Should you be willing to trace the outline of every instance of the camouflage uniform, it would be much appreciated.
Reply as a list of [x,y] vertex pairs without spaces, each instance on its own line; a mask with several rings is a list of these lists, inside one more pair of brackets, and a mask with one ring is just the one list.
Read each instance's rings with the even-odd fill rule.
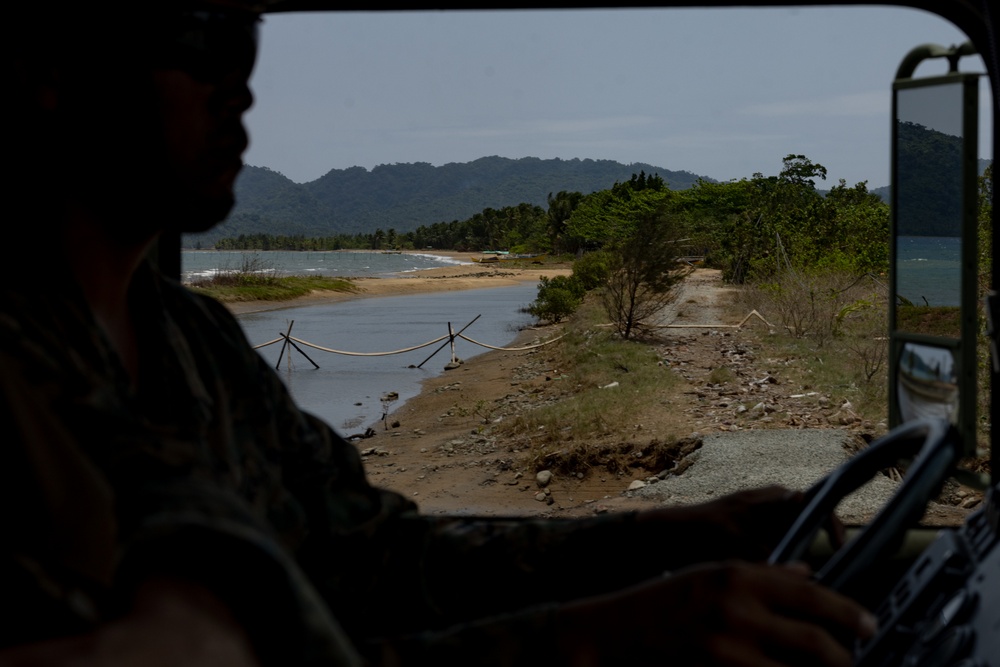
[[278,377],[249,346],[236,320],[216,302],[193,294],[144,265],[129,293],[136,312],[142,372],[137,392],[83,300],[66,277],[0,290],[0,440],[3,444],[2,490],[6,538],[0,570],[0,613],[11,622],[0,628],[0,647],[81,631],[117,612],[132,583],[154,574],[179,575],[204,583],[230,602],[267,662],[278,664],[351,664],[359,651],[371,663],[411,662],[498,664],[553,662],[546,640],[556,602],[621,586],[663,568],[663,561],[597,570],[589,559],[630,535],[631,514],[577,522],[429,518],[418,514],[411,501],[367,483],[358,451],[319,420],[298,410]]

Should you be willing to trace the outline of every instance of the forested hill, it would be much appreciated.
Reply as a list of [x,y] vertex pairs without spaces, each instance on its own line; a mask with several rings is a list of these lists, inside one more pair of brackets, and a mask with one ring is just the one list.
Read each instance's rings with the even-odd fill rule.
[[246,166],[236,184],[237,205],[227,220],[206,234],[186,236],[185,246],[210,245],[218,238],[258,233],[317,236],[374,232],[378,228],[407,232],[423,225],[466,219],[486,208],[499,208],[526,203],[546,207],[548,194],[563,191],[589,193],[610,188],[614,183],[628,181],[634,173],[658,174],[674,190],[687,189],[700,177],[687,171],[673,171],[643,163],[624,164],[608,160],[573,159],[569,160],[531,158],[511,159],[492,156],[465,163],[452,163],[437,167],[425,162],[375,166],[371,171],[364,168],[335,169],[313,182],[298,184],[269,168]]
[[[956,232],[937,228],[936,220],[941,219],[940,202],[933,201],[932,193],[940,192],[944,188],[958,189],[957,179],[961,177],[961,173],[954,161],[959,159],[956,152],[952,157],[952,166],[945,170],[946,159],[935,153],[924,153],[927,145],[933,145],[939,133],[918,126],[904,129],[904,134],[917,142],[906,147],[901,157],[911,175],[910,180],[909,195],[912,212],[916,213],[916,219],[909,221],[912,233],[919,232],[924,235],[935,236],[942,234],[947,236]],[[890,186],[884,186],[870,190],[873,195],[878,195],[887,205],[892,192]],[[978,176],[982,176],[988,166],[994,161],[981,158],[978,161]],[[937,141],[940,145],[948,146],[948,141]],[[931,155],[929,159],[920,156]]]

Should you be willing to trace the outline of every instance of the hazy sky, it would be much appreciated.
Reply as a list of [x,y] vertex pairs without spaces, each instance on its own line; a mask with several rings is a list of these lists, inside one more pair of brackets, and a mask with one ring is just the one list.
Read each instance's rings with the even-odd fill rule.
[[[257,101],[247,118],[252,140],[246,163],[276,169],[298,183],[313,180],[335,168],[411,162],[467,162],[483,156],[610,159],[625,163],[641,162],[725,180],[779,172],[785,154],[801,154],[829,168],[827,186],[868,180],[870,188],[888,184],[891,81],[902,58],[912,47],[929,42],[947,46],[967,39],[957,28],[937,16],[910,8],[847,8],[463,12],[337,13],[269,15],[261,29],[261,52],[252,82]],[[944,72],[943,61],[921,64],[917,77]],[[963,58],[962,71],[985,71],[980,58]]]
[[912,88],[900,91],[898,95],[897,114],[902,121],[914,122],[927,128],[953,136],[963,136],[963,112],[960,102],[964,92],[960,82],[943,86],[937,86]]

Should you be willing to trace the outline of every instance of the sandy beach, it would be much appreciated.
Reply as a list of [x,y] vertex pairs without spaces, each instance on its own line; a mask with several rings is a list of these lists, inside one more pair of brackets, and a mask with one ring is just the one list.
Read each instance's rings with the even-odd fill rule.
[[[541,276],[570,275],[571,264],[530,264],[523,262],[488,264],[475,264],[472,259],[479,256],[475,253],[434,250],[432,254],[470,263],[418,271],[404,277],[392,278],[361,278],[353,279],[359,290],[355,292],[315,292],[311,295],[289,301],[271,302],[239,302],[227,304],[231,311],[236,314],[297,307],[366,297],[403,296],[411,294],[513,286],[527,282],[537,283]],[[424,255],[430,251],[419,251]]]

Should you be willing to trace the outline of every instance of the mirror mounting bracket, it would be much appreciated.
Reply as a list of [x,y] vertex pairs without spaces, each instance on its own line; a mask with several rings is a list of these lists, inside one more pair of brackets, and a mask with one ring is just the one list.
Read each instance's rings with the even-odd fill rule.
[[896,73],[896,80],[912,78],[916,67],[925,60],[936,58],[946,58],[949,63],[949,73],[958,73],[958,61],[963,57],[976,54],[975,48],[971,41],[962,44],[945,47],[935,44],[925,44],[915,47],[905,56]]

